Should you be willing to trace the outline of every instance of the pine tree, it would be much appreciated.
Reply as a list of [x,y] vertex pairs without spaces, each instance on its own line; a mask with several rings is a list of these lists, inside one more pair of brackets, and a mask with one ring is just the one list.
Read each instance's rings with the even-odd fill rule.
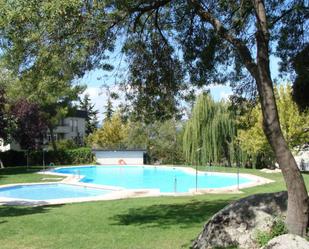
[[92,133],[97,129],[98,125],[98,120],[97,116],[98,114],[98,110],[96,110],[94,104],[92,104],[90,98],[89,94],[85,94],[82,100],[80,100],[80,109],[86,111],[86,135],[88,135]]
[[107,103],[105,107],[105,109],[104,116],[105,114],[104,122],[107,121],[111,120],[112,117],[114,112],[112,103],[111,98],[112,97],[108,96]]

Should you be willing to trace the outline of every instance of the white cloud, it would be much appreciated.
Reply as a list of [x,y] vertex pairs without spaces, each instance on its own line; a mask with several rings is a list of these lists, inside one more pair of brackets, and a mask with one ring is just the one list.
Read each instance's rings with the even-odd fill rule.
[[220,99],[225,100],[229,98],[232,94],[232,92],[227,92],[223,91],[219,93]]
[[[95,104],[95,108],[100,111],[99,112],[98,117],[100,121],[102,121],[104,117],[105,107],[107,103],[107,99],[108,97],[105,89],[104,89],[100,87],[88,87],[85,91],[81,96],[83,97],[86,93],[88,93],[90,97],[92,103]],[[229,86],[212,84],[212,85],[207,86],[202,89],[195,89],[197,94],[202,92],[204,90],[210,90],[210,91],[212,95],[215,100],[227,99],[232,93],[232,91],[230,87]],[[118,85],[111,85],[110,87],[110,91],[113,92],[117,93],[119,95],[119,99],[115,100],[112,100],[114,110],[115,109],[116,109],[120,103],[124,101],[124,94],[122,90],[120,89]]]
[[[82,98],[85,94],[89,94],[91,101],[95,106],[95,107],[99,112],[98,117],[100,121],[102,121],[104,117],[105,107],[107,103],[108,96],[105,89],[103,89],[100,87],[88,87],[85,91],[81,96]],[[110,88],[111,92],[115,92],[115,93],[119,94],[119,99],[116,100],[112,100],[113,108],[116,109],[119,104],[124,100],[123,92],[120,90],[118,86],[111,86]]]

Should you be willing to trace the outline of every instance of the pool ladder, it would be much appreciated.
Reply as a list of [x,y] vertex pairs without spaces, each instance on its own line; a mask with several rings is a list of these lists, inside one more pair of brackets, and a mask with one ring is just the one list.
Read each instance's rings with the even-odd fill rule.
[[178,192],[177,191],[177,178],[175,175],[174,180],[174,193]]
[[80,170],[77,170],[77,173],[73,176],[76,176],[73,178],[78,178],[76,179],[80,180]]
[[[177,178],[175,173],[174,178],[174,193],[178,192],[177,191]],[[174,172],[175,171],[175,167],[173,167]]]

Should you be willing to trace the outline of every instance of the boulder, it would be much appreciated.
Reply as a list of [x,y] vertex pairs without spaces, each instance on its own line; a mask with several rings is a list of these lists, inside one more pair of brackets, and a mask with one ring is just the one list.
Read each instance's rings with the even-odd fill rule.
[[309,249],[309,242],[305,239],[299,236],[291,234],[285,234],[274,238],[268,242],[266,246],[265,246],[260,249]]
[[274,223],[276,217],[285,216],[287,207],[287,192],[279,192],[277,193],[257,194],[235,201],[214,215],[204,226],[202,231],[193,243],[192,248],[197,249],[209,249],[219,247],[237,246],[242,249],[250,249],[259,248],[255,241],[257,231],[269,231]]

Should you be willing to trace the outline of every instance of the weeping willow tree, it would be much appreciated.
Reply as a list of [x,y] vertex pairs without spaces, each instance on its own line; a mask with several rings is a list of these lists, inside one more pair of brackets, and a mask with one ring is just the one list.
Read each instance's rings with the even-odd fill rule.
[[195,164],[204,165],[213,163],[220,164],[225,160],[230,167],[236,156],[235,152],[237,153],[234,143],[234,139],[236,134],[235,120],[232,113],[228,108],[227,102],[215,102],[208,93],[203,93],[198,97],[193,109],[192,114],[185,127],[183,143],[183,148],[186,160],[188,163]]

